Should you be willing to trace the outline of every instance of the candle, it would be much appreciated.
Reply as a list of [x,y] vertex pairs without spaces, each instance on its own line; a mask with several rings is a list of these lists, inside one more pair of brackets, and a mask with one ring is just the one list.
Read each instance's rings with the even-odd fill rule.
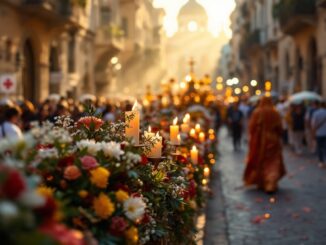
[[188,133],[190,129],[189,125],[190,115],[188,114],[186,114],[183,119],[183,124],[181,126],[181,131],[184,133]]
[[201,130],[201,128],[200,124],[196,124],[195,129],[198,134]]
[[159,134],[158,132],[154,137],[153,140],[154,138],[154,143],[153,147],[152,147],[147,155],[147,157],[152,158],[161,158],[162,154],[162,138]]
[[198,150],[196,146],[194,145],[191,150],[190,152],[191,160],[194,164],[197,164],[198,162]]
[[190,136],[194,138],[196,137],[196,130],[195,129],[191,129],[190,132]]
[[179,133],[177,137],[178,143],[179,146],[181,143],[181,135]]
[[155,133],[153,133],[150,126],[149,125],[148,131],[146,131],[144,132],[144,136],[146,139],[153,140],[151,139],[155,138]]
[[[127,125],[125,129],[126,138],[128,138],[132,140],[132,141],[135,145],[139,145],[139,141],[140,125],[140,113],[137,108],[138,105],[137,100],[133,106],[132,111],[127,111],[125,116]],[[126,119],[129,118],[131,117],[133,118],[129,121]]]
[[170,140],[173,145],[179,145],[180,143],[178,139],[179,131],[179,126],[177,124],[178,120],[177,116],[173,121],[173,125],[170,126]]
[[204,170],[204,175],[205,177],[209,177],[210,173],[210,169],[207,167],[205,167]]
[[205,142],[205,133],[204,132],[200,132],[199,134],[199,138],[200,142],[203,142],[201,143]]

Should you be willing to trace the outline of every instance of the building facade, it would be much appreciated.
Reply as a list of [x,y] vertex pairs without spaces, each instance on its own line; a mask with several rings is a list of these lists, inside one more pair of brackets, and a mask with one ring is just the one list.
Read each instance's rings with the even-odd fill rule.
[[77,96],[83,91],[94,92],[94,85],[93,58],[92,54],[95,25],[92,20],[95,13],[95,1],[74,1],[52,0],[4,0],[0,2],[0,17],[1,21],[0,30],[0,73],[8,73],[15,74],[17,79],[17,91],[13,96],[17,98],[24,98],[35,102],[46,99],[50,93],[56,93],[64,95]]
[[249,83],[251,79],[257,80],[263,89],[266,80],[273,82],[273,89],[281,94],[286,96],[298,91],[307,90],[315,91],[326,97],[326,77],[325,54],[326,46],[324,39],[326,34],[325,21],[325,1],[315,0],[264,0],[260,1],[246,0],[238,0],[236,8],[232,14],[231,19],[232,23],[233,37],[230,44],[232,48],[232,60],[230,63],[230,67],[234,76],[238,76],[244,84]]

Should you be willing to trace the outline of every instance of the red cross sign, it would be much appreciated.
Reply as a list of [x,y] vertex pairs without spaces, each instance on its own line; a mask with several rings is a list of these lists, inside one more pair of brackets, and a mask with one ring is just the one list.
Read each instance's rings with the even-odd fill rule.
[[16,92],[16,78],[15,74],[0,74],[0,92],[3,93],[7,94],[11,94]]

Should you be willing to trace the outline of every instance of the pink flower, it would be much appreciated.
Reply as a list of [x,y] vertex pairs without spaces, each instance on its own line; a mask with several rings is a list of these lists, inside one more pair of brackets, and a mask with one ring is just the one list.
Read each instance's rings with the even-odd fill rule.
[[73,165],[71,166],[69,166],[65,168],[64,173],[64,178],[68,180],[74,180],[78,179],[81,175],[81,173],[78,167]]
[[81,158],[80,159],[82,163],[82,168],[86,170],[88,170],[96,168],[98,166],[98,162],[97,161],[94,157],[90,156],[85,156]]

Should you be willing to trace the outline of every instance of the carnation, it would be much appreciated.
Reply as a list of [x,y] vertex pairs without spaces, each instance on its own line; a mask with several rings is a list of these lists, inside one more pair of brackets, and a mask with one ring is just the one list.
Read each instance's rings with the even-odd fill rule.
[[38,152],[38,157],[42,159],[51,158],[57,158],[59,156],[58,152],[56,148],[48,148],[44,149],[39,149]]
[[99,188],[106,188],[108,183],[108,179],[110,175],[110,172],[106,169],[102,167],[99,167],[90,171],[91,176],[90,179],[91,183],[98,187]]
[[81,158],[80,159],[80,160],[82,164],[82,168],[86,170],[89,170],[97,167],[98,166],[98,162],[97,161],[94,157],[90,156],[85,156]]
[[26,184],[24,179],[22,175],[17,171],[10,171],[7,175],[6,179],[1,189],[2,193],[7,197],[11,199],[15,199],[19,197],[26,189]]
[[76,143],[77,148],[80,150],[88,149],[87,150],[87,152],[92,155],[96,155],[99,150],[100,152],[101,148],[101,144],[94,141],[95,140],[90,140],[86,139],[88,140],[82,140]]
[[124,202],[123,207],[125,214],[130,220],[136,221],[141,220],[145,212],[146,205],[142,198],[138,197],[131,197]]
[[86,117],[83,117],[78,120],[77,125],[80,126],[82,125],[88,129],[91,129],[93,127],[95,129],[99,129],[104,123],[104,121],[96,117],[90,116]]
[[115,209],[114,205],[109,197],[103,193],[100,194],[100,195],[93,200],[93,207],[96,214],[96,215],[102,219],[106,219],[110,217],[115,210]]
[[102,149],[106,157],[112,157],[118,159],[116,160],[120,160],[120,156],[124,154],[124,152],[121,148],[121,145],[118,143],[112,141],[107,143],[106,142],[102,142]]

